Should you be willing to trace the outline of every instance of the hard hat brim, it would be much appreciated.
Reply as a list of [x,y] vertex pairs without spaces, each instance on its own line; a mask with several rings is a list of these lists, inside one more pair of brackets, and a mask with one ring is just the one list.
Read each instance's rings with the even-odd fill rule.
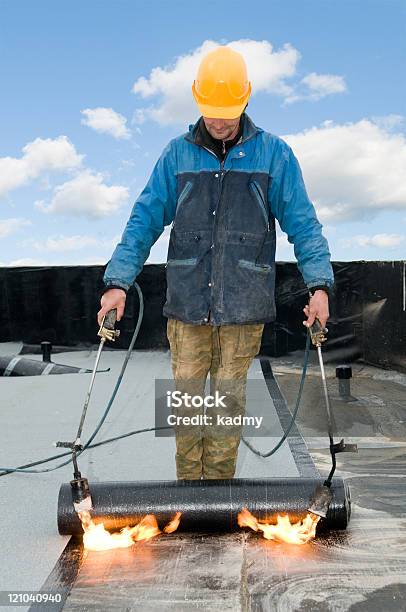
[[199,109],[201,113],[204,117],[218,119],[235,119],[241,116],[248,101],[244,101],[244,103],[233,106],[221,107],[217,107],[210,105],[206,105],[201,103],[197,103]]

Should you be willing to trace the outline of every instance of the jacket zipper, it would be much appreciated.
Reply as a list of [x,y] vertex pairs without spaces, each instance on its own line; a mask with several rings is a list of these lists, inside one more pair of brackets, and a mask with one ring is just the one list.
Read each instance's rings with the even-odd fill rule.
[[[215,152],[203,145],[197,144],[197,146],[200,146],[214,156],[218,162],[218,158]],[[222,181],[223,174],[224,160],[220,163],[220,180]],[[210,308],[208,312],[207,319],[208,323],[210,323],[211,317],[211,310]],[[221,194],[221,188],[220,190],[220,195],[217,203],[216,210],[216,214],[217,212],[217,208],[220,200]],[[224,141],[223,142],[223,148],[225,148]],[[213,222],[216,223],[216,220]],[[213,240],[212,243],[213,245]]]
[[[242,139],[232,147],[226,153],[225,146],[225,141],[221,141],[223,142],[222,151],[225,155],[224,159],[220,163],[220,177],[221,185],[220,192],[215,211],[217,217],[217,212],[218,206],[221,198],[223,175],[224,177],[224,164],[227,157],[229,153],[234,147],[243,143]],[[218,161],[218,157],[216,153],[207,147],[199,143],[193,143],[197,146],[200,146],[214,156]],[[207,317],[207,321],[210,322],[211,318],[211,309],[209,309]],[[221,363],[221,349],[220,351],[220,365]],[[220,340],[219,342],[219,350],[220,348]],[[213,223],[216,224],[216,219]],[[214,244],[213,240],[211,244]]]

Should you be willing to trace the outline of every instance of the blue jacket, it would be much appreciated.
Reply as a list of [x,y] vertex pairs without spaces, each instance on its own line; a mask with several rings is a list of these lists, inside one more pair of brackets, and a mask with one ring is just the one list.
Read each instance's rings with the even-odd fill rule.
[[163,315],[194,324],[264,323],[275,319],[275,218],[293,245],[299,269],[308,288],[323,285],[331,287],[334,282],[328,245],[312,204],[307,195],[298,161],[287,143],[280,138],[259,128],[245,115],[242,136],[239,142],[231,148],[223,162],[212,152],[200,143],[197,136],[197,123],[189,127],[189,132],[171,140],[156,163],[149,181],[135,203],[121,240],[115,249],[104,275],[105,285],[128,289],[142,269],[152,247],[167,225],[172,223],[166,268],[167,292]]

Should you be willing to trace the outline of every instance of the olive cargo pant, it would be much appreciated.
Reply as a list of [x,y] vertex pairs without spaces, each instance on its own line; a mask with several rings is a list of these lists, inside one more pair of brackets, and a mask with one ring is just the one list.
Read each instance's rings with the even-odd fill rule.
[[194,407],[183,404],[179,407],[170,411],[177,416],[193,416],[206,414],[206,425],[175,426],[176,444],[176,466],[178,479],[199,479],[234,478],[242,427],[219,424],[219,417],[232,417],[245,414],[245,400],[247,373],[252,360],[259,353],[264,324],[225,325],[221,326],[187,324],[175,319],[169,318],[167,324],[167,333],[171,351],[172,367],[176,390],[203,397],[208,373],[210,372],[210,395],[226,396],[225,406]]

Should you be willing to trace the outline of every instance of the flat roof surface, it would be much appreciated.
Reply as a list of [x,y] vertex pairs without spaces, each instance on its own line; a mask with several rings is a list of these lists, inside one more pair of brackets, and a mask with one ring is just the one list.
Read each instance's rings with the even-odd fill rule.
[[[124,549],[82,555],[64,610],[102,609],[151,610],[233,609],[285,610],[398,610],[406,608],[406,459],[406,388],[404,375],[355,364],[352,391],[358,402],[346,403],[338,400],[333,365],[326,368],[339,430],[359,443],[359,453],[338,455],[338,473],[350,480],[353,502],[353,514],[348,531],[325,534],[303,547],[262,540],[257,534],[243,531],[219,536],[177,533]],[[5,517],[0,526],[0,590],[38,590],[46,581],[70,539],[59,535],[56,527],[58,487],[72,478],[71,465],[47,474],[12,474],[0,478],[0,513]],[[12,467],[56,453],[52,441],[73,439],[91,376],[83,373],[51,376],[5,377],[2,381],[0,442],[2,467]],[[80,467],[90,482],[116,480],[170,480],[175,478],[174,438],[155,438],[152,431],[88,451],[80,459]],[[132,354],[119,394],[97,440],[154,425],[154,378],[171,378],[169,351],[136,351]],[[324,475],[329,470],[329,455],[317,365],[312,360],[305,386],[299,424],[314,459]],[[241,444],[236,474],[240,477],[299,476],[301,472],[286,441],[277,454],[265,460],[254,455]],[[255,415],[261,410],[268,415],[272,437],[252,439],[257,447],[268,451],[283,433],[277,409],[269,394],[258,357],[249,369],[249,379],[256,383],[247,387],[247,409],[255,405]],[[111,368],[97,375],[85,427],[87,434],[95,427],[113,389],[126,351],[104,351],[99,368]],[[301,353],[288,358],[271,360],[273,372],[291,410],[299,386]],[[52,355],[55,362],[92,369],[95,357],[94,349]],[[0,344],[0,354],[15,355],[20,349],[17,343]],[[38,354],[24,357],[41,360]],[[77,563],[77,545],[72,547]]]

